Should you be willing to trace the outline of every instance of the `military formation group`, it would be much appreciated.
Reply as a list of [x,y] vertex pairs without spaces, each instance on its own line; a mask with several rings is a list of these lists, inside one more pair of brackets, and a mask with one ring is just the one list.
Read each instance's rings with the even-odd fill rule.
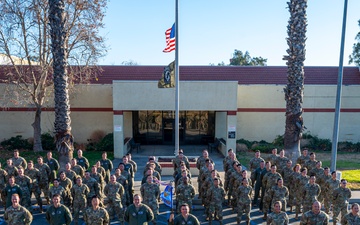
[[[334,225],[339,221],[343,224],[360,224],[359,212],[359,205],[354,204],[348,213],[348,204],[352,192],[346,187],[347,183],[344,179],[340,181],[336,178],[336,171],[330,172],[328,168],[322,168],[322,162],[315,159],[315,153],[310,153],[305,149],[294,165],[286,156],[283,149],[278,156],[276,148],[272,150],[272,154],[265,160],[260,157],[260,152],[256,150],[254,158],[250,160],[249,171],[245,170],[236,158],[235,154],[231,148],[223,162],[225,177],[224,181],[220,178],[220,174],[214,168],[214,163],[206,149],[197,160],[196,166],[199,171],[197,191],[192,183],[189,161],[181,149],[173,161],[176,202],[178,217],[171,216],[168,223],[177,225],[184,224],[199,224],[198,219],[189,212],[192,208],[192,203],[196,193],[205,208],[206,219],[211,225],[214,219],[223,224],[222,207],[230,207],[236,215],[238,225],[244,216],[247,225],[251,222],[250,212],[252,207],[258,207],[262,211],[267,224],[289,224],[288,212],[295,210],[295,219],[300,221],[300,224],[329,224],[329,218],[328,213],[332,212]],[[1,200],[5,208],[4,218],[8,224],[30,224],[32,220],[32,214],[35,209],[32,205],[31,197],[34,193],[39,210],[43,211],[43,202],[47,203],[46,218],[49,224],[79,224],[81,216],[85,224],[100,225],[105,225],[115,218],[122,224],[146,224],[150,222],[156,225],[159,212],[161,174],[161,166],[156,162],[155,157],[150,157],[144,169],[140,190],[141,195],[134,195],[134,177],[137,170],[137,165],[131,158],[131,153],[125,156],[112,175],[113,165],[104,151],[101,159],[92,167],[79,149],[76,157],[59,172],[59,165],[56,159],[52,158],[51,152],[47,153],[46,160],[39,156],[35,165],[32,161],[27,162],[23,157],[19,156],[19,151],[15,150],[14,157],[8,159],[6,167],[0,170],[0,178]],[[323,204],[325,211],[321,210]]]

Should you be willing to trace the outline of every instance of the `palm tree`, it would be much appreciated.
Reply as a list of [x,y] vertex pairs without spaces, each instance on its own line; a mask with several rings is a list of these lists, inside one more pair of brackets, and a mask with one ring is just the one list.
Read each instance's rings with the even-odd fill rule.
[[52,41],[51,46],[53,57],[53,72],[55,111],[55,119],[54,126],[56,134],[55,138],[56,140],[56,148],[59,154],[59,160],[61,168],[65,168],[65,164],[73,158],[73,137],[71,133],[70,105],[69,100],[68,86],[67,63],[68,54],[66,45],[67,41],[66,39],[65,24],[64,0],[49,0],[49,18],[51,30],[50,32]]
[[287,51],[288,55],[284,56],[283,60],[287,60],[287,80],[288,78],[287,86],[284,88],[286,105],[286,122],[284,138],[284,146],[286,151],[289,155],[289,157],[294,163],[300,155],[300,140],[302,136],[302,132],[304,128],[302,116],[303,111],[302,107],[304,86],[304,73],[305,47],[307,24],[306,12],[307,6],[307,0],[291,0],[287,3],[289,8],[290,16],[289,23],[287,27],[288,36],[287,41],[289,48]]

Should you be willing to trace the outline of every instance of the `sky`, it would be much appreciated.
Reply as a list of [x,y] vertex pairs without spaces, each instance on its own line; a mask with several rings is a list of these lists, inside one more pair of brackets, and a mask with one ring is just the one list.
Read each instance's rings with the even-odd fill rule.
[[[268,59],[267,66],[286,66],[286,61],[282,60],[288,47],[286,42],[288,21],[290,16],[287,7],[287,0],[179,0],[179,65],[205,65],[222,63],[229,64],[229,60],[236,49],[249,52],[252,57],[262,57]],[[106,40],[108,55],[100,60],[99,65],[120,65],[124,62],[132,61],[140,65],[166,65],[175,59],[175,52],[163,53],[162,51],[165,47],[165,30],[171,27],[175,20],[175,0],[110,0],[104,20],[105,28],[101,31]],[[344,0],[308,0],[307,17],[308,19],[305,66],[339,66],[339,59],[344,6]],[[344,66],[348,66],[349,55],[351,54],[356,35],[360,30],[358,23],[360,16],[360,0],[348,0],[347,22],[344,55]]]

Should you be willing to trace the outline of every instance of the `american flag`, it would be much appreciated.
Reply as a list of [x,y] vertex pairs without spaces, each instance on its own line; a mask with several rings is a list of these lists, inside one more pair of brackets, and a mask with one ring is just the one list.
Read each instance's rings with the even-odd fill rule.
[[166,47],[163,51],[163,52],[167,53],[172,51],[175,50],[175,22],[172,27],[166,30],[165,34],[166,38]]

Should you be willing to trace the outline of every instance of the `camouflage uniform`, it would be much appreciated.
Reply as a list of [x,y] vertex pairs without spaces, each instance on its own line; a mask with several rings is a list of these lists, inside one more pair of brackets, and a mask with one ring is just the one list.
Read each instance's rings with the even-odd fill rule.
[[73,184],[71,180],[67,177],[65,177],[65,179],[60,178],[59,181],[59,185],[63,187],[65,191],[65,194],[64,203],[69,209],[72,205],[72,201],[73,201],[71,194],[71,191]]
[[132,204],[132,195],[133,197],[132,190],[130,188],[130,184],[132,180],[131,176],[128,171],[124,170],[122,171],[121,172],[121,176],[122,176],[126,179],[127,183],[125,187],[124,185],[126,195],[127,197],[128,205],[131,204]]
[[310,171],[311,171],[316,168],[317,161],[315,160],[309,160],[305,163],[304,168],[305,166],[308,170],[308,175],[311,175]]
[[[50,225],[60,225],[58,224],[65,225],[70,225],[70,224],[72,221],[72,216],[69,209],[65,206],[60,204],[60,206],[56,208],[54,205],[51,205],[48,209],[45,216],[47,221]],[[77,220],[74,219],[74,221],[75,225],[77,225]]]
[[158,185],[153,183],[146,183],[142,185],[141,186],[140,191],[143,199],[143,203],[150,207],[152,210],[154,214],[154,221],[158,220],[157,219],[157,216],[159,212],[159,208],[158,201],[157,201],[160,197],[160,190]]
[[275,186],[274,186],[269,190],[269,194],[272,200],[271,205],[273,206],[276,201],[280,201],[282,204],[282,208],[281,210],[285,212],[286,210],[286,202],[287,204],[286,198],[288,197],[289,193],[288,188],[284,186],[280,187],[277,185]]
[[267,213],[270,207],[271,203],[271,198],[270,191],[272,187],[277,185],[277,183],[278,179],[282,178],[280,174],[277,172],[274,173],[270,172],[271,173],[267,173],[266,176],[264,176],[262,183],[263,187],[265,187],[264,197],[263,202],[263,206],[262,210],[264,214]]
[[18,194],[19,194],[20,199],[22,199],[22,195],[23,195],[22,191],[19,185],[15,184],[14,185],[14,186],[7,185],[4,190],[4,192],[6,199],[6,208],[10,207],[12,204],[11,198],[13,194],[17,193]]
[[360,225],[360,218],[358,214],[357,214],[354,216],[351,211],[350,213],[349,213],[343,217],[342,216],[341,223],[343,225]]
[[222,205],[224,201],[225,197],[225,192],[223,188],[219,186],[213,186],[212,188],[208,189],[207,194],[209,202],[210,200],[209,215],[209,224],[211,224],[212,216],[214,213],[215,219],[217,219],[221,222],[219,223],[222,224],[223,215],[222,214]]
[[[303,195],[305,186],[309,181],[309,176],[304,176],[300,175],[296,182],[296,186],[298,189],[298,190],[295,195],[296,210],[295,208],[296,215],[297,214],[299,214],[301,210],[301,206],[303,201]],[[312,206],[312,203],[311,204]]]
[[273,212],[269,214],[267,218],[267,225],[285,225],[289,224],[289,219],[288,215],[284,212],[281,212],[277,213]]
[[302,156],[298,157],[297,162],[297,164],[300,164],[302,168],[305,167],[306,162],[310,160],[310,156],[308,154],[307,156],[301,155]]
[[243,213],[245,213],[246,219],[246,221],[250,221],[251,200],[252,191],[252,187],[251,186],[247,186],[241,185],[237,190],[238,201],[237,202],[237,224],[240,224]]
[[31,196],[33,192],[37,201],[37,203],[40,207],[42,209],[41,191],[39,185],[40,176],[40,172],[38,169],[34,168],[32,169],[26,169],[24,172],[24,174],[31,178],[32,183],[31,181],[30,197]]
[[287,165],[287,161],[290,160],[286,157],[280,157],[280,155],[277,159],[276,164],[278,172],[281,174],[284,169],[287,168],[286,163]]
[[132,164],[130,163],[126,163],[128,164],[124,164],[124,170],[128,172],[129,173],[129,177],[128,186],[129,192],[130,202],[133,202],[133,198],[134,188],[133,189],[134,181],[134,176],[135,176]]
[[60,201],[62,205],[64,203],[64,199],[66,199],[66,194],[67,194],[65,190],[62,186],[59,185],[58,187],[54,186],[51,187],[49,191],[49,196],[51,200],[52,198],[55,194],[56,194],[60,195],[61,199]]
[[115,213],[120,221],[121,222],[123,222],[124,210],[122,203],[124,203],[124,190],[123,186],[119,183],[117,182],[113,183],[109,182],[105,187],[104,189],[104,193],[107,197],[108,204],[107,205],[108,211],[111,218],[113,218]]
[[[203,183],[202,190],[203,193],[202,198],[203,204],[205,208],[205,214],[208,215],[209,213],[210,206],[211,202],[209,201],[208,190],[214,187],[214,179],[210,174],[209,177],[207,177]],[[219,181],[219,186],[223,187],[222,181],[219,176],[217,178]]]
[[4,214],[4,218],[7,224],[10,225],[30,225],[33,219],[33,217],[29,211],[24,207],[20,205],[16,208],[15,208],[12,206],[8,207],[5,212]]
[[324,193],[324,204],[325,212],[328,213],[330,212],[331,205],[333,201],[333,194],[334,190],[340,187],[340,181],[337,179],[330,179],[326,181]]
[[304,186],[303,193],[303,212],[305,212],[310,211],[313,203],[318,200],[318,196],[320,195],[321,190],[319,185],[315,183],[313,184],[308,183]]
[[1,201],[4,206],[5,204],[5,196],[3,192],[4,189],[6,185],[7,181],[7,172],[5,170],[0,168],[0,187]]
[[72,184],[76,184],[76,176],[77,176],[76,172],[70,169],[71,170],[66,170],[64,171],[67,178],[71,180]]
[[280,156],[276,154],[277,155],[271,154],[270,154],[267,159],[266,161],[270,161],[271,163],[271,165],[276,165],[277,161],[277,158]]
[[105,208],[100,207],[96,210],[95,211],[92,207],[88,207],[90,208],[86,209],[84,214],[83,217],[85,224],[90,225],[106,225],[110,224],[109,214]]
[[[79,165],[76,165],[71,167],[72,171],[74,171],[78,176],[83,177],[84,177],[84,174],[85,172],[83,167]],[[67,176],[68,178],[68,173]],[[71,180],[70,176],[69,177]],[[76,183],[75,181],[74,183]]]
[[74,219],[74,223],[77,224],[79,219],[80,209],[83,213],[87,205],[87,197],[90,192],[90,191],[87,185],[83,184],[79,186],[78,184],[77,184],[72,187],[71,191],[73,199],[73,205]]
[[57,171],[60,167],[60,166],[57,160],[53,158],[50,159],[46,158],[44,159],[44,163],[46,163],[49,167],[51,171],[50,176],[49,182],[53,182],[56,177],[57,179]]
[[18,158],[13,157],[11,158],[14,166],[15,167],[17,168],[22,167],[24,170],[27,169],[27,164],[26,160],[22,157],[19,156]]
[[86,170],[88,169],[90,164],[89,163],[88,159],[84,157],[78,157],[76,158],[77,162],[77,165],[79,165]]
[[348,188],[338,187],[340,188],[335,189],[333,193],[333,221],[339,221],[338,218],[337,218],[341,210],[341,218],[343,218],[348,212],[347,210],[350,198],[351,198],[351,190]]
[[179,167],[180,169],[180,163],[183,162],[184,162],[187,169],[190,169],[190,166],[188,158],[184,155],[183,156],[181,160],[178,154],[172,161],[174,170],[175,172]]
[[124,207],[128,206],[130,203],[130,199],[128,189],[128,180],[122,175],[120,175],[116,177],[116,182],[120,183],[123,186],[124,190],[124,195],[123,199],[124,199],[123,203]]
[[232,199],[231,199],[234,194],[234,184],[237,177],[241,177],[241,173],[239,173],[234,167],[230,167],[227,172],[228,182],[227,187],[225,187],[225,191],[227,192],[227,197],[229,205],[231,204]]
[[185,203],[189,205],[190,210],[192,210],[192,201],[195,195],[195,188],[190,184],[181,184],[177,187],[176,192],[177,210],[178,213],[180,213],[180,206]]
[[107,159],[101,159],[100,162],[101,167],[103,168],[105,172],[105,176],[104,179],[107,184],[110,180],[110,174],[113,168],[113,164],[111,160]]
[[38,183],[40,190],[42,190],[47,201],[49,203],[50,201],[48,191],[49,193],[49,180],[51,172],[50,168],[47,164],[43,163],[42,165],[38,164],[35,165],[35,169],[36,168],[39,170],[40,174],[40,178],[38,182]]
[[[238,192],[239,191],[237,191],[240,186],[242,186],[242,181],[243,177],[242,175],[238,177],[237,178],[235,181],[233,189],[232,204],[234,207],[234,208],[239,204],[237,203],[239,199]],[[251,179],[249,178],[247,178],[249,186],[250,185],[251,187]]]
[[7,178],[5,179],[9,180],[7,179],[12,176],[16,177],[18,175],[18,171],[16,167],[14,166],[8,166],[8,165],[4,168],[7,173]]
[[100,197],[102,197],[100,190],[100,185],[94,178],[90,177],[88,178],[83,178],[82,183],[88,186],[88,187],[90,191],[87,196],[87,202],[89,206],[91,204],[91,200],[94,195],[96,195]]
[[96,180],[100,187],[99,193],[103,193],[104,188],[106,183],[105,182],[104,178],[103,177],[100,173],[91,173],[91,177],[95,179]]
[[318,198],[318,199],[320,202],[324,202],[325,200],[326,186],[326,182],[331,179],[332,179],[332,178],[330,174],[327,175],[326,176],[324,172],[323,174],[319,176],[319,179],[317,179],[318,183],[321,189],[321,192]]
[[328,225],[329,223],[329,216],[321,210],[319,214],[316,214],[312,211],[307,211],[306,213],[305,211],[301,219],[300,225],[309,225],[307,224],[316,225]]
[[266,171],[264,173],[261,179],[262,179],[261,184],[261,196],[259,206],[259,210],[263,211],[261,210],[263,210],[263,206],[265,194],[266,192],[266,188],[263,183],[264,180],[268,178],[265,177],[267,177],[270,172],[271,174],[271,170],[268,170],[265,168]]
[[20,200],[20,204],[28,209],[32,208],[31,207],[31,180],[28,176],[24,175],[25,176],[19,176],[15,177],[15,183],[20,186],[22,193],[23,194],[21,199]]
[[289,186],[287,186],[289,190],[289,199],[288,203],[290,206],[292,212],[292,206],[296,206],[296,195],[298,186],[297,188],[296,184],[298,179],[300,179],[301,173],[297,172],[293,172],[291,179],[290,178]]

